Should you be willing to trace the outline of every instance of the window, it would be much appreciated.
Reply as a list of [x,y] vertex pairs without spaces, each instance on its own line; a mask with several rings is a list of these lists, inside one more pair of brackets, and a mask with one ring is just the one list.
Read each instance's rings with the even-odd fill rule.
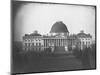
[[83,44],[84,46],[84,41]]
[[87,46],[87,41],[86,44]]
[[38,43],[36,43],[36,46],[38,46]]
[[41,46],[41,43],[39,43],[39,46]]
[[30,40],[33,42],[34,42],[34,40]]
[[78,43],[81,45],[81,42]]
[[27,43],[25,43],[25,46],[27,46]]
[[34,46],[34,43],[32,43],[32,46]]
[[30,43],[27,45],[30,46]]
[[90,42],[87,43],[90,44]]

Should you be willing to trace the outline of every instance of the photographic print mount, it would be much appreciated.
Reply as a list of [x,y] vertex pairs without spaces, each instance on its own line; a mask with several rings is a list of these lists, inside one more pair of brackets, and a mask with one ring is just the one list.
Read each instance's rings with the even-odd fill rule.
[[81,5],[62,3],[43,2],[25,1],[12,1],[12,52],[11,50],[12,58],[12,73],[16,74],[33,73],[52,72],[66,71],[85,70],[96,69],[96,6],[88,5]]

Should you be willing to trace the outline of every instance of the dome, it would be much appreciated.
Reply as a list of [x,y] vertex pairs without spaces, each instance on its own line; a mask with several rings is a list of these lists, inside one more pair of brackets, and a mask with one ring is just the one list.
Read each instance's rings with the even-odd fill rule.
[[35,34],[30,34],[30,36],[41,36],[41,34],[36,33],[38,34],[33,33]]
[[32,36],[41,36],[41,33],[40,35],[36,29],[32,34],[29,35]]
[[69,32],[66,26],[62,21],[59,21],[55,23],[52,27],[50,33],[68,33]]
[[84,31],[81,31],[81,32],[77,34],[77,36],[83,38],[87,38],[85,37],[90,38],[88,37],[92,38],[93,37],[89,34],[84,33]]

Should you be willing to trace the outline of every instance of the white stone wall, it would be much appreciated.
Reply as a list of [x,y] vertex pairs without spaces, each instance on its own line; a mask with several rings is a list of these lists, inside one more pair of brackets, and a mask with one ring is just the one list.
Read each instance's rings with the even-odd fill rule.
[[85,47],[90,47],[92,43],[92,39],[90,38],[80,38],[81,46],[80,44],[81,47],[79,48],[83,49]]

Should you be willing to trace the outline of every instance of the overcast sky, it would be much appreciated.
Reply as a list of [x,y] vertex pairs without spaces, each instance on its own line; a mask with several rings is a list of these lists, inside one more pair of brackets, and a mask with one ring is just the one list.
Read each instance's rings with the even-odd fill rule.
[[66,5],[50,4],[46,4],[32,3],[28,3],[26,4],[22,6],[21,6],[16,15],[14,23],[15,27],[14,33],[15,39],[16,40],[18,41],[22,39],[22,36],[24,36],[24,34],[29,34],[34,32],[34,30],[39,30],[37,31],[41,34],[45,34],[49,33],[52,26],[56,21],[63,21],[64,25],[65,23],[68,29],[70,34],[76,34],[80,32],[80,30],[84,30],[85,33],[90,33],[93,37],[94,39],[95,35],[95,8],[90,6],[84,6],[70,5]]

